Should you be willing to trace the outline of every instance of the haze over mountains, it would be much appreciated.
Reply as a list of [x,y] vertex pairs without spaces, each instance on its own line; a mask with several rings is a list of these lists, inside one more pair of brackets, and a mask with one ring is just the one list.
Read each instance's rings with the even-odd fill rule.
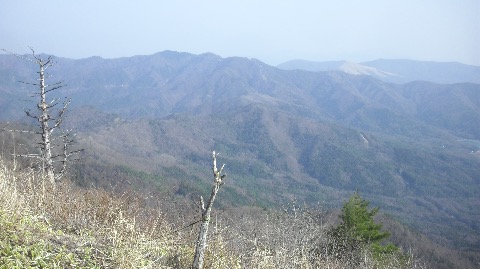
[[480,83],[480,66],[475,66],[452,62],[435,62],[407,60],[378,59],[371,61],[359,63],[354,63],[346,61],[335,61],[319,62],[303,60],[293,60],[277,65],[278,69],[293,70],[297,69],[316,72],[323,71],[341,71],[355,75],[369,75],[388,82],[399,83],[405,83],[415,81],[428,81],[438,83],[444,83],[448,84],[469,82],[474,83]]
[[[480,198],[480,86],[476,68],[447,63],[432,63],[380,60],[359,64],[339,62],[314,64],[315,70],[294,62],[279,69],[254,59],[238,58],[222,58],[213,54],[197,55],[166,51],[154,55],[112,59],[94,57],[78,60],[57,58],[58,64],[50,69],[53,81],[64,80],[67,85],[60,94],[72,98],[72,108],[69,113],[68,123],[77,130],[79,142],[85,146],[97,169],[113,169],[119,166],[156,176],[165,184],[175,184],[177,194],[200,193],[205,189],[204,179],[208,179],[209,153],[213,148],[221,153],[231,178],[221,199],[235,205],[276,205],[293,200],[336,206],[356,188],[384,210],[442,242],[473,250],[480,250]],[[9,55],[0,55],[0,120],[7,121],[22,119],[22,107],[32,107],[31,103],[24,102],[32,88],[17,81],[33,81],[36,74],[35,66]],[[312,72],[320,71],[318,65],[325,69],[340,69],[344,71]],[[454,85],[425,81],[455,81]],[[402,85],[385,81],[411,81]]]

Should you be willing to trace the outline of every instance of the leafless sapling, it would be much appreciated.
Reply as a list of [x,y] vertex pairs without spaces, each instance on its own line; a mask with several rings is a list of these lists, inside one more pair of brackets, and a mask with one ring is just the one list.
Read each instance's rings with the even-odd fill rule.
[[204,199],[201,195],[200,199],[201,205],[201,210],[202,216],[200,229],[196,243],[195,255],[192,267],[194,269],[203,269],[204,256],[207,243],[208,226],[209,226],[211,212],[214,200],[221,185],[223,185],[226,174],[223,174],[224,163],[219,170],[218,168],[217,170],[216,159],[217,154],[213,150],[212,156],[213,162],[212,171],[213,169],[214,183],[209,199],[205,207]]

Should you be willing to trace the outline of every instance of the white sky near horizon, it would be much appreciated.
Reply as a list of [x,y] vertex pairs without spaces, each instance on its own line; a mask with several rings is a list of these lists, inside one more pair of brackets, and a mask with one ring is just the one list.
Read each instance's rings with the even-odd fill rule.
[[84,0],[80,1],[54,0],[0,0],[0,48],[19,53],[28,53],[30,45],[36,51],[69,58],[84,58],[92,56],[112,58],[151,54],[166,50],[180,51],[197,54],[212,52],[223,57],[238,56],[258,59],[272,65],[295,59],[318,61],[345,60],[359,62],[381,58],[438,61],[453,61],[480,66],[480,0],[337,0],[333,1],[313,0],[244,0],[240,1],[216,0],[176,0],[172,1],[150,0],[127,1],[123,0]]

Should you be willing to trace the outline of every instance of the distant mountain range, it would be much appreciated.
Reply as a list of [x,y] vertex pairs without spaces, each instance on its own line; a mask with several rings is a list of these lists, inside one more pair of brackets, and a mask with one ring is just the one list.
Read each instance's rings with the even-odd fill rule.
[[[356,188],[383,209],[440,241],[480,251],[480,199],[480,84],[468,83],[443,84],[412,79],[415,75],[426,79],[428,73],[437,79],[453,79],[437,70],[453,68],[456,64],[380,60],[361,64],[334,62],[319,64],[310,62],[312,72],[282,65],[282,69],[270,66],[258,60],[235,57],[223,58],[213,54],[197,55],[167,51],[154,55],[112,59],[94,57],[78,60],[57,58],[57,65],[49,70],[53,81],[62,80],[67,84],[60,95],[73,98],[68,123],[78,131],[78,138],[90,156],[81,173],[82,177],[100,181],[110,177],[117,178],[126,173],[129,177],[146,178],[145,173],[162,180],[162,186],[174,185],[178,194],[193,193],[198,194],[208,190],[209,152],[214,149],[220,152],[231,179],[224,190],[223,199],[235,205],[276,205],[293,200],[337,206]],[[0,55],[0,119],[6,122],[23,118],[22,107],[34,107],[32,103],[24,102],[33,87],[17,81],[34,81],[37,69],[32,64],[9,55]],[[409,78],[408,83],[398,84],[380,80],[395,77]],[[325,70],[340,69],[344,71],[319,71],[320,64]],[[459,78],[463,67],[452,73]],[[465,70],[464,77],[472,75]]]
[[[359,76],[337,71],[314,73],[299,70],[283,71],[259,61],[236,57],[225,59],[213,54],[196,55],[168,51],[148,56],[139,56],[115,59],[103,59],[98,57],[76,60],[57,58],[58,66],[50,71],[53,78],[67,82],[63,94],[73,98],[73,106],[91,106],[104,112],[117,114],[122,117],[130,119],[163,117],[173,113],[209,114],[222,112],[222,109],[236,107],[251,103],[263,105],[271,109],[280,109],[299,116],[336,122],[368,131],[401,134],[397,123],[404,122],[412,126],[422,125],[447,130],[451,133],[467,139],[480,139],[480,96],[479,85],[468,83],[449,85],[421,81],[400,85],[385,83],[369,76]],[[0,119],[8,119],[23,114],[17,107],[26,107],[27,103],[21,104],[32,90],[30,85],[18,83],[18,81],[31,81],[36,71],[32,64],[20,61],[11,55],[0,55],[0,87],[3,112]],[[372,74],[386,74],[372,68],[361,69]],[[412,128],[402,128],[401,132],[417,134]],[[357,65],[343,64],[344,69],[354,70]]]
[[349,74],[358,75],[369,75],[387,82],[400,83],[405,83],[415,81],[427,81],[448,84],[469,82],[474,83],[480,83],[480,66],[475,66],[452,62],[437,62],[425,61],[403,60],[380,59],[377,60],[359,63],[355,63],[346,61],[333,61],[319,62],[303,60],[293,60],[278,65],[277,68],[288,70],[303,70],[316,72],[323,71],[341,71]]

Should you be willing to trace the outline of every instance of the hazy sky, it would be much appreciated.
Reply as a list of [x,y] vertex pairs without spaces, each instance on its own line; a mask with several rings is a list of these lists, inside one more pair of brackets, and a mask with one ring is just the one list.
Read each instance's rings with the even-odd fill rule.
[[14,52],[25,53],[31,45],[36,51],[72,58],[83,58],[95,55],[110,58],[151,54],[166,50],[182,51],[196,54],[212,52],[223,57],[238,56],[258,59],[272,65],[293,59],[304,59],[317,61],[338,60],[364,61],[380,58],[397,58],[440,61],[456,61],[480,66],[480,0],[332,0],[328,1],[316,0],[243,0],[239,1],[217,0],[144,0],[131,1],[117,0],[0,0],[0,47]]

